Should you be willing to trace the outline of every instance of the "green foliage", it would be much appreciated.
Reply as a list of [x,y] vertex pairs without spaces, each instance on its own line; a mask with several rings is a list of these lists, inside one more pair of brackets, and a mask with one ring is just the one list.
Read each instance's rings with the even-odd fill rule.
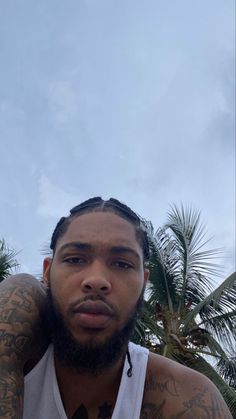
[[5,241],[3,240],[4,239],[0,240],[0,282],[7,278],[8,276],[12,274],[12,270],[18,266],[18,264],[15,258],[16,256],[16,252],[12,250],[9,249],[6,245]]
[[[236,273],[232,274],[214,289],[214,278],[220,274],[220,267],[214,261],[219,255],[219,249],[205,250],[206,243],[204,228],[200,223],[200,213],[189,208],[173,206],[168,214],[167,223],[154,234],[151,224],[146,225],[149,232],[152,254],[150,262],[150,280],[146,298],[144,314],[137,326],[134,340],[143,344],[155,352],[175,360],[201,372],[210,378],[219,389],[229,406],[234,417],[236,417],[236,279]],[[214,368],[208,361],[210,356],[214,364]]]

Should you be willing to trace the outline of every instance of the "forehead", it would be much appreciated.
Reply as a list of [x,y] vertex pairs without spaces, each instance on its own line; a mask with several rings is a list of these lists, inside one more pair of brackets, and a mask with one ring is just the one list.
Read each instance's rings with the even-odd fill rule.
[[107,246],[127,246],[132,247],[141,253],[141,247],[137,239],[135,227],[130,222],[111,212],[91,212],[75,217],[70,223],[65,233],[59,238],[57,247],[59,248],[63,245],[69,242],[82,242],[94,245]]

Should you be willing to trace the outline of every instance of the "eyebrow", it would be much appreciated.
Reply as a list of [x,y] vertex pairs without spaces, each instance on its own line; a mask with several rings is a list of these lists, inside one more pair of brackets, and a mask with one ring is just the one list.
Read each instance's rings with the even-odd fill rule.
[[116,254],[129,253],[138,259],[140,259],[140,257],[138,253],[133,249],[129,247],[123,246],[113,246],[110,250],[110,251],[112,254]]
[[92,246],[90,244],[81,242],[70,242],[70,243],[63,244],[59,250],[59,252],[63,252],[64,250],[69,249],[67,248],[74,249],[72,248],[79,250],[92,250]]
[[[94,248],[93,247],[91,244],[82,242],[71,242],[63,245],[62,246],[59,250],[59,254],[60,253],[67,249],[73,249],[85,251],[90,251]],[[125,246],[112,246],[110,249],[110,253],[115,255],[116,254],[128,253],[135,257],[136,259],[140,259],[140,257],[139,255],[133,248]]]

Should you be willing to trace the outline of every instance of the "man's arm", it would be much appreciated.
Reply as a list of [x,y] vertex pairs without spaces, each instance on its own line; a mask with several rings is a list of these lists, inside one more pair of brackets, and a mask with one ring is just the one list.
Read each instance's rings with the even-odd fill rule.
[[19,274],[8,278],[0,284],[0,419],[22,419],[23,409],[24,373],[35,365],[46,350],[48,344],[48,340],[45,331],[44,323],[45,303],[46,305],[45,291],[43,285],[32,276],[27,274]]
[[212,382],[205,376],[191,369],[165,358],[151,354],[148,371],[146,379],[144,397],[140,419],[162,418],[165,419],[191,419],[195,418],[210,419],[233,419],[231,414],[223,398],[218,390]]

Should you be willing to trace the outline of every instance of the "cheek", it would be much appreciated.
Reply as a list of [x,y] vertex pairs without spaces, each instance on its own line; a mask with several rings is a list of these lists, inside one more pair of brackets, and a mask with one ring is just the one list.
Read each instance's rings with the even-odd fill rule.
[[140,295],[143,289],[145,284],[144,282],[143,275],[139,274],[135,279],[134,277],[134,280],[129,282],[128,285],[129,290],[128,291],[129,298],[133,300],[134,299]]
[[[135,307],[137,302],[144,290],[144,282],[139,281],[128,284],[126,287],[124,287],[121,294],[120,295],[120,306],[119,308],[121,312],[122,310],[125,312],[132,310]],[[118,295],[118,290],[117,293]]]
[[54,278],[52,274],[50,284],[51,291],[53,299],[60,309],[60,310],[64,312],[65,311],[67,306],[67,302],[70,301],[70,296],[71,292],[70,291],[70,286],[69,288],[67,283],[67,286],[64,281],[60,281],[60,278]]

